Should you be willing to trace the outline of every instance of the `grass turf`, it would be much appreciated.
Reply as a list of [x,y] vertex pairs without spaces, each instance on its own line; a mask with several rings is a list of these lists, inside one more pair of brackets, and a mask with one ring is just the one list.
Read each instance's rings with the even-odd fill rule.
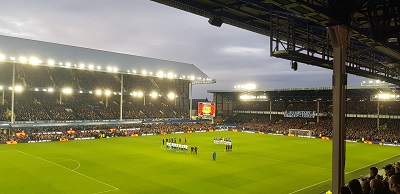
[[[208,132],[204,133],[181,134],[182,138],[187,137],[189,146],[199,146],[198,156],[187,153],[166,150],[162,145],[162,136],[148,136],[124,138],[114,138],[78,141],[7,145],[0,145],[0,192],[5,193],[181,193],[297,193],[319,193],[330,188],[331,182],[331,141],[316,139],[229,132]],[[346,180],[368,174],[370,166],[382,167],[387,163],[399,160],[398,147],[390,147],[357,143],[347,143]],[[212,143],[214,136],[231,138],[233,143],[233,152],[224,152],[225,146]],[[218,152],[216,161],[211,160],[213,151]],[[179,134],[166,136],[179,138]]]

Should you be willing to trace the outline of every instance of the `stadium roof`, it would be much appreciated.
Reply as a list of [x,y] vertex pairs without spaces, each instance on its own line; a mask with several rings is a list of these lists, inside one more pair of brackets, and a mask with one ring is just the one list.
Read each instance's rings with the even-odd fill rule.
[[[310,101],[319,99],[324,100],[332,100],[332,87],[316,87],[314,88],[270,88],[266,89],[244,90],[208,90],[209,93],[217,93],[232,99],[237,98],[241,95],[266,95],[268,98],[264,100],[272,99],[273,100],[296,100],[298,101],[303,100]],[[397,95],[397,90],[396,92],[393,88],[389,88],[388,85],[383,85],[379,86],[348,86],[346,90],[348,98],[361,99],[369,100],[371,96],[381,92],[385,93],[389,92]]]
[[333,69],[333,49],[330,43],[326,27],[339,24],[343,24],[350,27],[351,35],[351,42],[349,47],[346,68],[348,73],[380,80],[400,85],[400,0],[376,0],[370,1],[364,0],[273,0],[154,0],[153,1],[208,18],[211,25],[220,26],[224,23],[264,35],[270,36],[270,52],[271,56],[330,69]]
[[54,66],[68,68],[84,69],[98,71],[104,71],[116,73],[133,74],[146,76],[163,77],[178,79],[186,79],[201,83],[212,83],[216,81],[212,79],[194,65],[192,64],[164,60],[145,57],[118,53],[66,45],[39,41],[19,38],[0,35],[0,60],[8,62],[30,63],[35,65]]

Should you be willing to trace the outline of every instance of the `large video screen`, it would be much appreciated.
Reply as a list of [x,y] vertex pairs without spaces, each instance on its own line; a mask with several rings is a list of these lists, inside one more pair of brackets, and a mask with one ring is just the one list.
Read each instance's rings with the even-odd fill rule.
[[211,103],[199,102],[198,105],[198,116],[215,116],[215,103]]

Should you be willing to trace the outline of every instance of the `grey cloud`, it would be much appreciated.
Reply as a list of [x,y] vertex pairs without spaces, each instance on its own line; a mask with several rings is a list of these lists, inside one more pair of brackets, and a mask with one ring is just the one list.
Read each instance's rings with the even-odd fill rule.
[[[210,85],[195,86],[194,97],[199,98],[212,96],[206,93],[206,89],[231,89],[234,84],[255,81],[261,88],[274,87],[296,87],[329,86],[331,71],[316,67],[300,64],[297,72],[291,71],[289,61],[275,58],[269,56],[269,37],[264,36],[224,24],[219,28],[209,25],[206,18],[195,15],[156,3],[146,0],[136,0],[132,1],[120,0],[34,0],[3,0],[0,11],[5,17],[0,18],[0,30],[1,34],[91,48],[118,52],[194,64],[211,77],[216,78],[218,83]],[[229,47],[241,47],[263,49],[260,54],[248,53],[228,53],[220,52]],[[353,78],[349,81],[358,84],[359,78]],[[21,22],[21,26],[15,25],[11,22]]]

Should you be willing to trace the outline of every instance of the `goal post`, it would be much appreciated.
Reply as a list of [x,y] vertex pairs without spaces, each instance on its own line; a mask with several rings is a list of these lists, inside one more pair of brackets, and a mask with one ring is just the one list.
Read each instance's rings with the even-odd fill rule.
[[289,136],[291,136],[306,137],[311,138],[312,133],[311,130],[294,129],[289,129]]

